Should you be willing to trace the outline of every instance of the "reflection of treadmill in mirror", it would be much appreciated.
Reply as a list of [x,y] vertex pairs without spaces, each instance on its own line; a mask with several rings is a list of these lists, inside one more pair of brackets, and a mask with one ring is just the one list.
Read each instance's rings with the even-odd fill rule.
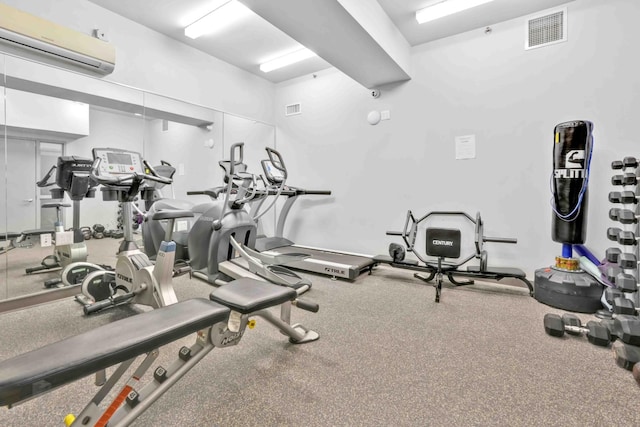
[[[277,222],[275,236],[271,237],[258,237],[255,244],[257,250],[275,255],[294,254],[304,253],[310,255],[309,258],[291,263],[287,263],[287,267],[302,271],[320,274],[342,279],[355,280],[362,272],[371,270],[374,266],[374,262],[371,257],[358,254],[344,253],[336,251],[298,245],[283,237],[286,220],[291,208],[299,196],[312,195],[330,195],[332,191],[318,190],[307,190],[286,185],[279,195],[288,197],[282,207]],[[284,178],[284,174],[269,161],[265,159],[262,163],[265,178],[272,187],[278,187]]]

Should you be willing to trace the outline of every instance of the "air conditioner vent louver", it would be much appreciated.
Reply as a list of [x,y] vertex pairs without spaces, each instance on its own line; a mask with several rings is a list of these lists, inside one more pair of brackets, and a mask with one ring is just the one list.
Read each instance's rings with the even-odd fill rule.
[[107,42],[59,25],[1,3],[0,4],[0,51],[5,51],[5,46],[11,49],[16,48],[19,55],[21,50],[27,50],[52,57],[93,71],[102,74],[110,74],[115,68],[115,48]]
[[525,48],[529,49],[541,47],[566,41],[567,39],[567,12],[565,8],[551,13],[547,12],[544,14],[529,18],[527,22]]
[[301,114],[301,105],[300,103],[296,103],[294,104],[290,104],[285,107],[285,116],[289,116],[294,115]]

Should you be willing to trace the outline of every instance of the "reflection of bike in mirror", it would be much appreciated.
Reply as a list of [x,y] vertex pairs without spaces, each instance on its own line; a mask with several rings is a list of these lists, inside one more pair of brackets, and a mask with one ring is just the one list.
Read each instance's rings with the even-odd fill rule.
[[[73,263],[86,261],[88,253],[83,234],[80,228],[80,203],[85,197],[90,198],[94,197],[97,184],[90,176],[93,161],[87,158],[72,156],[60,156],[56,163],[36,185],[41,188],[57,185],[50,190],[52,199],[58,199],[62,201],[42,204],[43,208],[56,209],[56,218],[54,230],[29,230],[21,233],[27,235],[37,235],[53,233],[54,250],[52,255],[45,257],[39,266],[26,268],[26,274],[64,268]],[[70,198],[73,204],[73,227],[69,230],[65,230],[61,214],[62,209],[72,205],[62,202],[66,194]],[[87,273],[75,269],[74,273],[75,277],[69,277],[69,283],[77,284],[80,277],[84,277]],[[61,277],[45,281],[45,287],[52,287],[62,283]],[[49,181],[55,171],[55,182]]]
[[[69,265],[63,270],[62,277],[66,285],[76,269],[89,271],[82,281],[82,294],[75,298],[84,305],[84,312],[88,314],[121,304],[130,302],[157,307],[173,304],[177,301],[172,285],[175,243],[171,242],[171,232],[162,244],[155,264],[139,249],[133,239],[133,203],[140,193],[142,200],[152,200],[154,188],[144,186],[145,182],[171,183],[171,179],[159,176],[142,158],[139,153],[127,150],[108,148],[97,148],[92,150],[94,158],[91,174],[92,179],[102,185],[101,192],[104,201],[117,201],[121,203],[123,212],[124,239],[119,246],[115,270],[108,270],[98,265],[84,262]],[[178,218],[194,215],[189,211],[174,211],[157,211],[156,218],[172,221]],[[178,273],[185,273],[189,269],[183,269]]]

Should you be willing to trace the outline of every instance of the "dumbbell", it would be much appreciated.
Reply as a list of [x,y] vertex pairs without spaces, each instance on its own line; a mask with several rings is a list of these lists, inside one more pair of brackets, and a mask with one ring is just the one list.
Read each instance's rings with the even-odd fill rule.
[[616,362],[619,366],[629,370],[640,360],[640,347],[636,344],[640,343],[640,320],[633,316],[619,316],[614,319],[601,321],[601,325],[607,329],[611,342],[616,341],[613,346]]
[[622,245],[629,246],[633,246],[637,244],[640,239],[636,237],[634,232],[630,231],[622,230],[617,227],[609,227],[607,230],[607,237],[609,240],[614,241]]
[[618,256],[616,261],[619,266],[624,269],[633,269],[637,268],[638,264],[637,256],[635,254],[626,252],[621,252]]
[[[615,285],[617,290],[624,292],[633,292],[637,290],[637,282],[636,277],[632,275],[624,272],[623,269],[616,265],[607,267],[605,275],[606,279],[611,283]],[[613,288],[607,288],[605,292],[609,291],[609,289],[615,289]]]
[[627,167],[632,167],[634,168],[638,166],[638,161],[639,160],[634,157],[626,157],[621,161],[613,161],[611,165],[612,169],[616,170],[621,169],[623,169]]
[[606,325],[610,325],[609,331],[611,336],[627,344],[636,346],[640,346],[640,320],[638,317],[630,315],[619,315]]
[[613,313],[619,315],[631,316],[635,316],[637,313],[634,303],[629,299],[623,296],[621,297],[614,297],[612,304],[613,309]]
[[629,209],[611,208],[609,211],[609,218],[613,220],[621,222],[623,224],[633,224],[637,223],[639,216]]
[[611,180],[611,184],[616,186],[620,186],[635,185],[638,183],[638,178],[635,173],[623,173],[625,174],[620,174],[612,176]]
[[606,259],[608,262],[617,264],[620,256],[622,253],[621,249],[616,247],[611,247],[606,249],[605,254]]
[[557,337],[562,337],[565,332],[572,335],[580,335],[585,332],[589,343],[599,346],[608,346],[611,341],[611,335],[608,329],[603,325],[595,321],[589,321],[584,328],[580,320],[577,316],[570,314],[564,314],[562,317],[556,314],[548,313],[544,317],[544,324],[545,332],[549,335]]
[[638,198],[633,191],[621,191],[623,192],[615,191],[611,191],[608,196],[609,202],[614,203],[630,204],[634,204],[638,202]]
[[640,362],[640,347],[624,343],[625,342],[617,341],[613,346],[614,354],[617,365],[623,368],[628,370],[632,370],[634,366]]
[[608,215],[611,220],[617,221],[618,219],[619,213],[621,209],[619,208],[610,208],[609,211]]
[[[616,315],[630,315],[632,316],[636,314],[636,309],[632,301],[625,297],[624,291],[620,289],[616,288],[606,288],[603,295],[606,302],[611,308],[610,309],[611,312]],[[607,326],[613,336],[614,332],[612,327]]]
[[[608,240],[616,242],[618,241],[618,237],[621,233],[624,230],[622,230],[618,227],[608,227],[607,230],[607,236]],[[617,218],[617,213],[616,216]]]

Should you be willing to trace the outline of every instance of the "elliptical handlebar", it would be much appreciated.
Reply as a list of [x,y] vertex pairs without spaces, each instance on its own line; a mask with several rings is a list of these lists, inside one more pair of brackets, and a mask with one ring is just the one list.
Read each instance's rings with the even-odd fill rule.
[[268,153],[269,160],[274,168],[275,168],[283,174],[283,179],[286,180],[288,176],[288,173],[283,159],[280,153],[276,150],[270,147],[266,147],[267,155]]
[[143,160],[143,163],[147,169],[152,173],[150,174],[144,174],[143,177],[144,179],[154,181],[163,184],[167,185],[172,183],[173,179],[169,177],[164,177],[157,173],[157,171],[145,160]]
[[[281,176],[273,183],[277,183],[277,187],[274,195],[273,189],[265,188],[264,193],[265,196],[270,195],[274,196],[273,200],[270,205],[265,208],[262,212],[254,216],[254,221],[258,221],[263,216],[273,207],[284,190],[288,174],[284,161],[281,155],[277,150],[267,146],[265,149],[269,158],[267,162],[271,164],[271,166],[281,173]],[[263,160],[262,165],[266,174],[268,167]]]
[[57,167],[56,165],[53,165],[41,180],[37,181],[36,184],[38,187],[43,188],[55,185],[55,182],[48,182],[49,178],[50,179]]
[[236,150],[239,158],[237,161],[238,164],[243,163],[244,151],[244,142],[235,143],[231,146],[230,157],[230,164],[229,168],[230,182],[235,175],[236,155]]

